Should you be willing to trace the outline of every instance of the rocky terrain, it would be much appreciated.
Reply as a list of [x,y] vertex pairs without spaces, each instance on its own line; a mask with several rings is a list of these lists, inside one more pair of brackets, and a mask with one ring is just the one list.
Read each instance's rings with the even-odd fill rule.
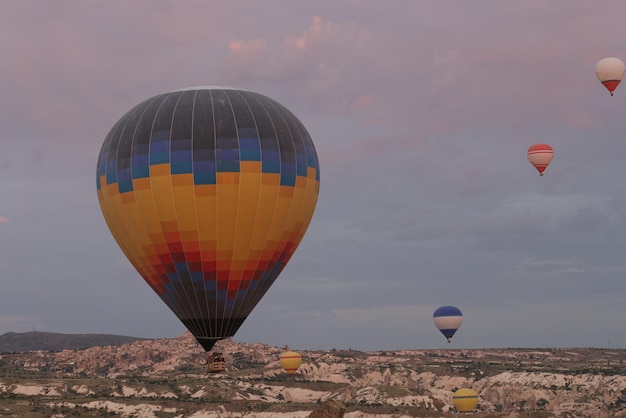
[[40,350],[49,351],[59,351],[63,349],[83,349],[96,346],[113,345],[118,345],[144,339],[142,338],[105,334],[67,334],[32,331],[34,332],[18,333],[11,332],[0,335],[0,353],[20,352]]
[[436,417],[455,416],[451,395],[457,388],[470,387],[479,394],[478,417],[600,417],[626,416],[626,351],[617,349],[461,349],[364,352],[352,350],[300,351],[304,362],[295,376],[289,376],[281,369],[278,359],[285,347],[241,343],[230,340],[220,341],[215,347],[225,355],[227,363],[226,373],[205,374],[205,354],[190,334],[185,334],[175,339],[141,340],[119,345],[110,345],[79,350],[43,351],[0,354],[0,417],[85,417],[89,416],[177,418],[251,417],[304,418],[331,400],[345,406],[344,417],[391,418],[429,416]]

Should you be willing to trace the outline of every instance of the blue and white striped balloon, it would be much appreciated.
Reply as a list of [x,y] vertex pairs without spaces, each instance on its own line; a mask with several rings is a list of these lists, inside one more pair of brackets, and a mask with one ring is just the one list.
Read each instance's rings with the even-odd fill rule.
[[453,306],[442,306],[435,310],[433,316],[433,320],[436,326],[439,330],[447,339],[448,343],[450,343],[452,337],[461,325],[463,320],[462,312],[457,308]]

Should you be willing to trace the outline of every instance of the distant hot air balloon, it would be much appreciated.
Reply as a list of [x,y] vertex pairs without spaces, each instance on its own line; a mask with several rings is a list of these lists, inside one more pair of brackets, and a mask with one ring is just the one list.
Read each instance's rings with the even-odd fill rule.
[[292,351],[285,351],[280,356],[280,363],[283,368],[289,375],[293,375],[296,373],[302,362],[302,358],[300,354],[296,352]]
[[298,246],[311,220],[318,197],[320,171],[315,147],[305,127],[293,113],[274,100],[258,93],[240,89],[203,86],[179,90],[155,96],[135,106],[114,125],[102,145],[97,165],[97,194],[105,220],[119,246],[142,277],[190,331],[206,351],[210,351],[217,340],[233,336],[284,268]]
[[439,330],[447,339],[448,343],[450,343],[452,337],[461,325],[463,320],[462,314],[460,310],[453,306],[443,306],[436,309],[433,315],[433,319],[434,323]]
[[610,57],[609,58],[605,58],[598,61],[595,67],[595,72],[598,79],[605,87],[610,92],[611,96],[621,81],[625,73],[626,68],[624,63],[620,58]]
[[543,176],[543,173],[553,159],[554,152],[552,147],[547,144],[537,144],[530,146],[527,152],[527,157],[529,162],[537,169],[541,176]]
[[478,397],[477,393],[473,390],[468,388],[462,388],[453,393],[453,401],[454,405],[458,412],[465,413],[470,412],[474,412],[478,404]]

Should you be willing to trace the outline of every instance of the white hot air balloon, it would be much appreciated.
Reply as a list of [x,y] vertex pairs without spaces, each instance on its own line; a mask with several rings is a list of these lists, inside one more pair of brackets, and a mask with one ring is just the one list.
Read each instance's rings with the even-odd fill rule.
[[626,68],[625,64],[621,59],[613,57],[608,57],[598,61],[595,68],[595,72],[598,79],[605,87],[609,91],[612,97],[614,91],[617,87],[625,74]]

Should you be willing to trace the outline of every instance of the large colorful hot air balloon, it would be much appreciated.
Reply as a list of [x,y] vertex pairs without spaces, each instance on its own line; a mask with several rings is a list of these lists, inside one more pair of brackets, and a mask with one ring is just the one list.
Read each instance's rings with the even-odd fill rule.
[[610,92],[611,96],[621,81],[625,73],[626,68],[624,63],[620,58],[610,57],[609,58],[605,58],[598,61],[595,67],[595,72],[598,79],[605,87]]
[[293,375],[296,373],[302,362],[302,358],[300,354],[296,352],[292,351],[285,351],[280,356],[280,363],[283,368],[289,375]]
[[543,176],[543,173],[553,159],[554,152],[552,147],[547,144],[537,144],[530,146],[527,152],[527,157],[529,162],[537,169],[541,176]]
[[478,397],[477,393],[473,390],[468,388],[462,388],[453,393],[453,403],[458,412],[464,413],[473,412],[476,408],[478,404]]
[[320,171],[315,147],[305,127],[293,113],[274,100],[258,93],[240,89],[202,86],[156,95],[134,107],[115,124],[102,144],[97,167],[97,194],[105,220],[119,246],[142,277],[190,331],[206,351],[210,351],[217,340],[233,336],[284,268],[299,244],[311,220],[318,197]]
[[461,325],[463,320],[462,314],[460,310],[453,306],[443,306],[436,309],[433,315],[433,319],[434,323],[439,330],[447,339],[448,343],[450,343],[452,337]]

